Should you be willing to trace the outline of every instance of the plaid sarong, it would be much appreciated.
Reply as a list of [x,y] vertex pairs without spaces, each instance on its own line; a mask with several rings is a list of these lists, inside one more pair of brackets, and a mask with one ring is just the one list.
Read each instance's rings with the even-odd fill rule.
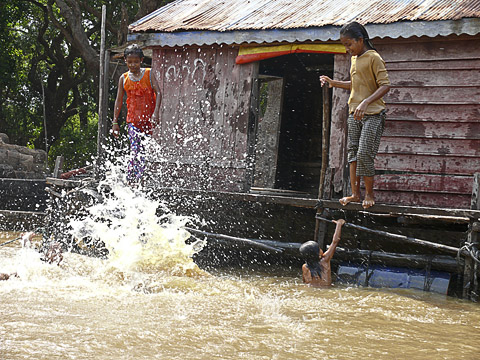
[[386,112],[382,111],[381,113],[373,115],[364,115],[363,119],[359,121],[354,119],[352,114],[350,114],[347,121],[348,129],[347,158],[349,163],[357,161],[356,175],[369,177],[375,175],[374,159],[378,151],[382,134],[384,130],[386,117]]

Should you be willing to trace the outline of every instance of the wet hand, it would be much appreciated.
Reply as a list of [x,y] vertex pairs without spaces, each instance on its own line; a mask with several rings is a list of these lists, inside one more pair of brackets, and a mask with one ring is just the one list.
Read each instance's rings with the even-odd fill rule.
[[339,220],[334,220],[332,221],[338,225],[343,226],[345,224],[345,220],[343,219],[337,219]]
[[322,75],[321,75],[319,79],[320,79],[321,84],[322,88],[326,82],[327,84],[328,82],[329,88],[333,87],[332,82],[332,78],[331,80],[328,76]]
[[119,137],[120,129],[118,123],[113,123],[112,126],[111,132],[114,137],[117,138]]

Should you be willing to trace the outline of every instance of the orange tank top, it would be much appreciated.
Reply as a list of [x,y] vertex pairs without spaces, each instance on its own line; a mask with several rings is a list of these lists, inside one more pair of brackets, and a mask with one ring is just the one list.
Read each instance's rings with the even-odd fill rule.
[[156,99],[156,96],[150,81],[150,68],[146,68],[142,77],[139,81],[135,81],[130,78],[128,72],[124,73],[124,89],[127,94],[127,123],[131,123],[143,132],[150,134],[153,126],[150,120],[154,112]]

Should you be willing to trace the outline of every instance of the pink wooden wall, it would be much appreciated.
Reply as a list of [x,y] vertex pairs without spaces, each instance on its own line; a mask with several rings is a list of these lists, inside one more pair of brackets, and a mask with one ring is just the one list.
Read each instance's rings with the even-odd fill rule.
[[[463,208],[469,208],[474,172],[480,172],[480,38],[476,37],[399,40],[385,41],[377,44],[377,49],[384,58],[393,88],[385,98],[388,110],[387,124],[376,161],[376,169],[391,174],[382,174],[376,177],[375,185],[377,201],[386,203]],[[345,147],[345,108],[336,103],[345,101],[345,91],[334,91],[330,165],[337,168],[335,184],[337,192],[343,188],[345,161],[341,147]],[[349,61],[345,61],[345,56],[337,55],[335,72],[341,77],[348,77]]]
[[158,156],[156,173],[162,186],[214,190],[245,191],[246,181],[247,132],[253,72],[256,68],[255,64],[239,65],[234,64],[239,48],[214,46],[202,48],[194,47],[173,49],[161,48],[154,49],[152,67],[163,94],[160,129],[157,139],[163,151]]

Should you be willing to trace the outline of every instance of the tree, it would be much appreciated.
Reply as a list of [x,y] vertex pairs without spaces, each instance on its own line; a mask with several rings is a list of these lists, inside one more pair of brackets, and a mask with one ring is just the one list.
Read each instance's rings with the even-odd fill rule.
[[[0,70],[2,74],[0,78],[0,132],[7,132],[13,141],[19,144],[45,148],[43,117],[43,103],[45,107],[47,122],[48,146],[53,149],[51,154],[56,153],[55,148],[61,141],[62,136],[72,136],[69,132],[61,132],[67,123],[70,130],[80,132],[72,138],[96,144],[95,133],[90,130],[95,123],[97,108],[101,11],[101,6],[107,2],[94,0],[11,0],[0,5],[0,44],[5,51],[0,55]],[[168,0],[156,0],[125,1],[116,0],[108,2],[107,13],[107,47],[117,46],[125,44],[128,24],[169,2]],[[72,161],[70,165],[82,165],[79,161],[84,161],[85,156],[76,156],[78,160]],[[73,144],[79,147],[93,152],[94,146],[88,146]],[[77,154],[73,150],[71,155]]]

